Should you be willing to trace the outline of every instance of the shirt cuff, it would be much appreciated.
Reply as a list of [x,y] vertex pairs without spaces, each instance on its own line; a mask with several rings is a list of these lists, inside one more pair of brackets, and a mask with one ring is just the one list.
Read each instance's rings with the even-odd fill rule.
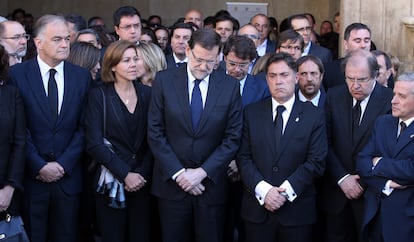
[[381,158],[377,159],[377,161],[373,164],[372,169],[373,171],[374,169],[379,162],[383,157],[379,157]]
[[172,177],[173,180],[175,181],[175,180],[181,173],[185,172],[185,168],[182,168],[182,169],[175,173]]
[[262,205],[263,205],[265,201],[265,198],[267,194],[269,191],[273,186],[263,180],[256,185],[255,190],[255,194],[256,198],[261,206]]
[[383,189],[382,188],[382,193],[383,193],[388,196],[392,194],[390,193],[392,193],[394,189],[390,187],[392,181],[390,180],[388,180],[385,185]]
[[339,186],[342,182],[343,181],[349,176],[351,175],[349,174],[346,175],[340,179],[337,183]]
[[286,180],[280,185],[280,189],[281,188],[285,189],[285,194],[286,192],[287,196],[286,198],[291,202],[292,202],[297,198],[297,194],[295,192],[293,188],[288,180]]

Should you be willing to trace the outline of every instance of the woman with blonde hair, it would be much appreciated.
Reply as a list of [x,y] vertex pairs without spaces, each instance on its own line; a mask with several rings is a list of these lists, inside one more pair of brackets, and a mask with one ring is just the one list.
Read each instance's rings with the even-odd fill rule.
[[165,55],[160,47],[155,44],[151,43],[141,43],[136,46],[138,56],[137,71],[137,77],[144,85],[151,86],[157,72],[166,69],[167,65]]

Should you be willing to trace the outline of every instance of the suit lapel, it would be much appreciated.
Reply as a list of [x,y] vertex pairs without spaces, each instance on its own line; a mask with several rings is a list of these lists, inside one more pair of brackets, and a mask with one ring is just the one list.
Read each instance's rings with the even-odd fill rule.
[[384,103],[385,101],[384,96],[381,91],[379,84],[377,82],[371,95],[367,105],[361,121],[360,127],[359,127],[357,132],[356,133],[356,138],[357,142],[354,147],[354,151],[358,149],[355,149],[359,144],[365,134],[370,131],[374,124],[376,119],[380,115],[381,111],[386,103]]
[[65,114],[70,107],[71,109],[70,105],[72,102],[71,98],[72,100],[75,91],[73,90],[76,82],[72,81],[77,79],[73,76],[76,75],[76,72],[71,70],[73,69],[65,62],[64,63],[64,87],[63,94],[64,92],[61,109],[57,120],[57,125],[61,124],[60,123],[64,118]]
[[264,125],[264,135],[266,139],[269,146],[270,146],[269,150],[271,150],[273,154],[273,157],[276,157],[277,152],[276,145],[275,130],[273,122],[273,116],[271,98],[268,98],[260,107],[260,117],[256,120],[265,120],[267,121],[260,125]]
[[216,103],[219,98],[221,92],[220,85],[222,79],[218,78],[215,72],[212,72],[210,75],[208,88],[205,105],[204,109],[201,115],[198,127],[196,131],[196,133],[204,126],[206,122]]
[[188,69],[184,68],[179,68],[173,73],[174,77],[171,78],[171,82],[175,92],[176,92],[176,95],[174,95],[177,99],[176,101],[179,107],[177,108],[183,111],[184,121],[186,124],[188,129],[192,131],[191,111],[190,109],[188,85],[188,78],[186,70]]
[[[413,123],[411,123],[400,136],[397,141],[395,149],[395,152],[393,157],[397,157],[398,155],[404,148],[406,146],[414,140],[414,127]],[[397,128],[392,129],[395,130],[394,135],[395,136],[396,136],[397,130]],[[394,126],[397,127],[398,127],[398,121],[397,121]]]
[[250,75],[247,75],[244,86],[242,96],[243,107],[247,105],[249,103],[251,103],[255,93],[257,92],[254,80]]
[[33,95],[38,103],[41,110],[44,114],[48,121],[52,122],[52,115],[49,103],[48,101],[48,97],[46,95],[45,89],[39,67],[39,65],[36,59],[32,59],[31,63],[28,63],[28,69],[26,73],[27,86],[32,90]]
[[298,130],[298,126],[301,125],[302,119],[301,114],[302,116],[302,107],[303,103],[296,99],[286,125],[283,135],[281,139],[281,143],[277,146],[277,156],[276,160],[279,160],[280,157],[284,150],[285,150],[290,138],[294,137],[295,132]]

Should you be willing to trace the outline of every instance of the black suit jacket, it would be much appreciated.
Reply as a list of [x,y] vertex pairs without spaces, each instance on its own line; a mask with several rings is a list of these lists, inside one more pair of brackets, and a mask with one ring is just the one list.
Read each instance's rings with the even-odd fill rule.
[[267,53],[275,53],[276,49],[276,42],[272,41],[268,39],[267,41],[266,52]]
[[41,192],[49,188],[43,182],[36,179],[40,169],[50,160],[55,160],[63,167],[66,173],[64,177],[57,181],[62,190],[69,195],[79,193],[82,188],[81,165],[80,161],[84,150],[84,132],[82,122],[82,117],[87,94],[91,80],[91,76],[88,70],[72,64],[68,62],[64,62],[64,95],[61,110],[56,122],[53,122],[52,115],[49,104],[45,91],[37,60],[36,58],[13,66],[10,70],[10,77],[13,84],[17,86],[22,97],[25,109],[27,123],[26,170],[27,190],[34,192]]
[[260,205],[255,196],[255,188],[258,183],[263,180],[274,186],[279,186],[287,179],[298,196],[293,202],[287,201],[281,208],[274,213],[281,224],[288,226],[310,224],[316,222],[316,204],[315,200],[316,190],[314,185],[315,179],[323,174],[325,167],[325,157],[327,153],[327,142],[323,110],[316,108],[312,104],[295,101],[280,144],[275,144],[271,98],[247,106],[244,111],[244,122],[241,146],[237,158],[237,162],[242,180],[245,186],[242,203],[242,217],[251,222],[262,223],[271,213]]
[[155,159],[152,189],[152,193],[161,198],[172,200],[181,200],[190,195],[182,190],[171,177],[182,168],[195,168],[202,167],[209,176],[202,182],[206,189],[203,194],[197,197],[200,203],[217,204],[224,203],[226,199],[227,177],[226,170],[229,163],[235,156],[239,146],[242,124],[241,109],[240,86],[237,80],[221,72],[213,71],[210,75],[208,90],[205,106],[201,116],[197,130],[193,132],[188,91],[187,68],[176,68],[158,73],[153,84],[151,101],[149,111],[148,134],[149,143]]
[[9,185],[19,190],[23,191],[23,183],[25,160],[24,161],[25,135],[25,118],[22,98],[20,96],[17,88],[2,83],[0,86],[0,126],[2,130],[0,134],[0,188],[6,185]]
[[311,43],[311,46],[308,54],[311,55],[318,57],[323,63],[326,68],[327,63],[331,62],[332,60],[332,54],[330,50],[328,49],[313,43]]
[[[106,134],[103,134],[103,104],[102,93],[99,87],[92,90],[89,96],[85,117],[87,151],[93,158],[109,169],[114,176],[123,182],[128,172],[140,173],[147,181],[150,179],[152,171],[152,159],[147,142],[147,116],[151,90],[150,88],[138,82],[134,82],[138,100],[135,112],[138,112],[141,119],[140,125],[136,134],[131,141],[130,131],[126,125],[124,113],[122,112],[123,104],[116,92],[113,83],[105,84],[102,88],[105,94],[106,112]],[[110,141],[114,148],[116,155],[113,155],[109,149],[103,143],[103,137],[105,137]]]
[[355,132],[357,142],[353,144],[352,117],[352,113],[353,101],[346,85],[336,87],[329,90],[326,102],[325,110],[327,121],[328,140],[329,148],[327,159],[327,170],[324,183],[324,196],[325,210],[333,212],[339,212],[345,206],[347,199],[337,184],[338,181],[347,174],[356,174],[355,167],[356,156],[362,149],[369,139],[373,125],[378,116],[385,114],[390,112],[391,108],[392,91],[376,83],[369,100],[361,121],[358,131]]

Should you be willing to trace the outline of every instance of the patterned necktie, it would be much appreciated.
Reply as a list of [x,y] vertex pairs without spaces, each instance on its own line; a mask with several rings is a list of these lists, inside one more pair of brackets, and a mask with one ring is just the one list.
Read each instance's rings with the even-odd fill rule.
[[58,91],[56,82],[55,78],[56,70],[54,69],[50,69],[49,73],[48,88],[48,97],[49,103],[51,110],[52,116],[54,121],[56,121],[58,114]]
[[198,125],[203,109],[202,99],[201,92],[199,86],[199,85],[202,80],[200,80],[196,79],[194,82],[194,87],[192,91],[191,106],[190,104],[191,111],[192,123],[193,127],[193,131],[195,131],[197,129]]
[[275,133],[276,145],[279,146],[282,135],[283,127],[283,119],[282,114],[286,109],[283,105],[279,105],[278,107],[277,105],[276,112],[277,110],[276,116],[274,121]]

